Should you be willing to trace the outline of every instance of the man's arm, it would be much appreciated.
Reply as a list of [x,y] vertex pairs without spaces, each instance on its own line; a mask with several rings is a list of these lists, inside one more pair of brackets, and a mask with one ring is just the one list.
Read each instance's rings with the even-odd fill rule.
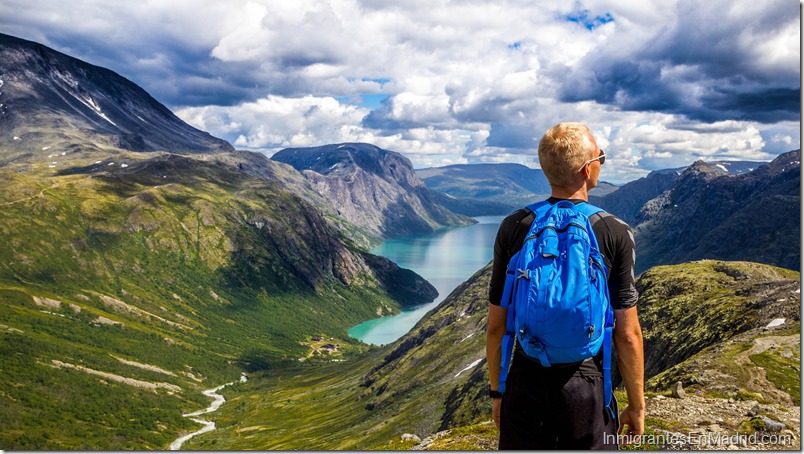
[[[501,348],[502,341],[506,328],[507,309],[493,304],[489,304],[489,313],[487,323],[486,354],[486,358],[489,374],[490,390],[498,390],[498,384],[501,368],[501,359],[502,355]],[[492,402],[492,418],[498,429],[500,425],[500,414],[501,398],[495,398]]]
[[637,307],[633,306],[626,309],[615,310],[614,342],[617,353],[619,369],[625,386],[629,404],[620,414],[620,433],[627,424],[628,428],[627,435],[640,435],[644,433],[645,404],[644,397],[644,358],[642,333],[637,314]]

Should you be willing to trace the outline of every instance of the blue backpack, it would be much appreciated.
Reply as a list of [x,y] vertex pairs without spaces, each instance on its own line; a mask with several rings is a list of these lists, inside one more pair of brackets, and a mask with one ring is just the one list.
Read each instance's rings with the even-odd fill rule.
[[607,270],[589,219],[593,215],[604,210],[587,203],[574,204],[566,199],[553,204],[546,201],[527,206],[536,215],[521,250],[510,259],[500,307],[508,308],[505,334],[502,343],[501,371],[498,388],[503,393],[515,339],[527,356],[539,361],[544,368],[555,364],[576,363],[595,356],[603,349],[603,367],[605,404],[611,413],[610,403],[612,395],[611,374],[611,343],[614,320],[607,284]]

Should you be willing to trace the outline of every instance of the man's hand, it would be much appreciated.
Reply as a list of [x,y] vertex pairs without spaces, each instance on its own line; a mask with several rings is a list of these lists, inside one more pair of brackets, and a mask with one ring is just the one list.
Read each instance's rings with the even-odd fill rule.
[[625,439],[629,442],[633,442],[644,433],[644,421],[645,417],[644,410],[639,410],[633,409],[628,405],[620,414],[620,425],[617,433],[623,434],[623,431],[627,425],[628,428],[624,435],[626,435]]
[[492,398],[492,418],[495,424],[498,429],[500,428],[500,422],[501,406],[502,398]]

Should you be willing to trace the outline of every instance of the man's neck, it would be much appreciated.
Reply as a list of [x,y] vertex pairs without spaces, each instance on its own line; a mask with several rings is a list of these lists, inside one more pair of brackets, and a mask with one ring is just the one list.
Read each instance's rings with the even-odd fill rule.
[[585,184],[576,190],[553,186],[551,186],[551,196],[557,198],[562,199],[566,199],[581,200],[588,201],[588,192]]

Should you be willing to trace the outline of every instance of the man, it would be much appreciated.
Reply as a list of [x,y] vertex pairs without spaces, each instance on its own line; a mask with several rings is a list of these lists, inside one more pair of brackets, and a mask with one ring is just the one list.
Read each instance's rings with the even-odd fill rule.
[[[523,209],[512,213],[501,223],[494,246],[494,260],[489,296],[490,303],[487,330],[487,354],[492,402],[492,417],[500,432],[500,449],[617,449],[617,434],[627,427],[627,440],[642,434],[644,429],[644,360],[641,328],[638,321],[636,305],[638,295],[634,281],[635,244],[632,231],[626,223],[611,214],[603,212],[591,216],[590,221],[609,272],[608,281],[611,303],[615,313],[614,344],[629,403],[619,415],[619,424],[604,407],[603,383],[600,356],[575,364],[561,364],[546,368],[516,347],[503,396],[497,391],[501,365],[501,342],[506,329],[507,309],[500,307],[508,261],[521,247],[535,215]],[[547,202],[554,204],[561,200],[569,200],[576,204],[588,202],[588,191],[596,186],[605,157],[587,126],[577,123],[561,123],[548,130],[540,141],[538,150],[540,164],[553,192]],[[616,402],[612,398],[613,414],[617,413]]]

